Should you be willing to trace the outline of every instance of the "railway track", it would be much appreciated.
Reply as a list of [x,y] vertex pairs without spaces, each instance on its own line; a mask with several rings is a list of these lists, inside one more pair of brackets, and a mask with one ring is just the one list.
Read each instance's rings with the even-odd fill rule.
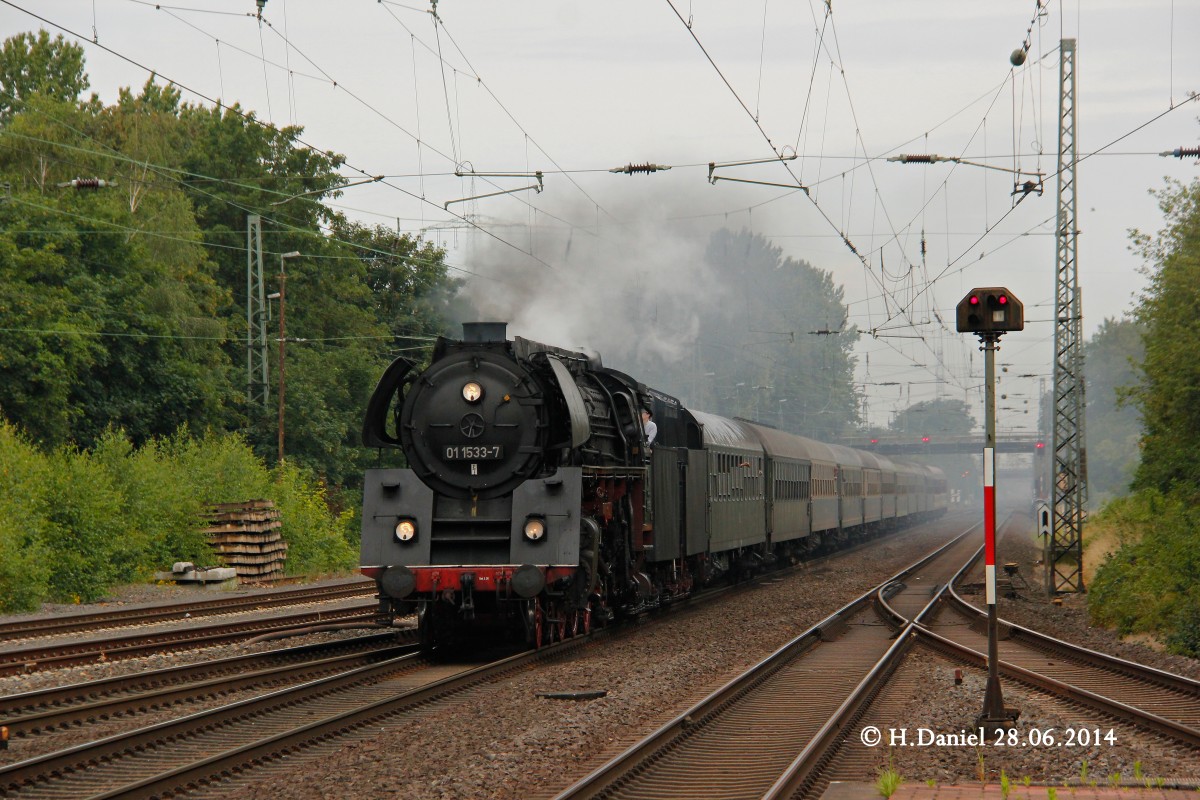
[[374,622],[376,603],[320,611],[199,626],[189,624],[165,630],[114,637],[82,640],[74,639],[24,648],[7,648],[0,650],[0,676],[28,673],[45,669],[134,657],[169,649],[176,650],[211,646],[290,630],[299,627],[330,624],[347,625],[370,625]]
[[[341,745],[358,737],[376,736],[380,728],[401,725],[434,703],[454,703],[459,693],[510,672],[555,659],[572,657],[595,640],[632,633],[634,628],[616,627],[488,664],[428,664],[416,656],[405,656],[291,687],[178,720],[108,737],[95,743],[41,756],[0,769],[0,795],[19,797],[127,797],[154,796],[227,779],[249,769],[294,769],[292,760],[282,758],[335,738]],[[690,603],[669,610],[696,608]]]
[[100,612],[75,614],[11,621],[0,625],[0,642],[48,636],[84,630],[92,630],[233,613],[300,604],[358,597],[374,596],[376,589],[373,582],[364,580],[351,583],[219,598],[149,607],[112,609]]
[[[1000,659],[999,670],[1006,685],[1017,684],[1080,709],[1084,718],[1090,715],[1111,723],[1122,722],[1159,734],[1200,754],[1200,732],[1193,723],[1200,685],[1195,681],[1083,648],[1001,621]],[[948,658],[950,664],[974,664],[983,673],[986,669],[986,612],[966,602],[955,589],[972,570],[979,552],[953,578],[937,604],[929,606],[915,631],[923,646]],[[867,722],[886,726],[917,688],[913,686],[889,686],[881,702],[851,730],[846,730],[842,746],[829,763],[806,787],[791,796],[816,800],[832,780],[860,781],[878,765],[878,754],[860,744],[859,731]],[[895,612],[896,623],[904,613]]]
[[[556,799],[680,797],[817,798],[828,784],[830,764],[857,765],[859,780],[869,752],[853,734],[910,647],[920,645],[951,653],[953,658],[986,666],[986,629],[976,621],[981,613],[954,596],[949,587],[978,559],[980,549],[963,536],[848,605],[562,793]],[[1143,728],[1161,733],[1200,752],[1200,732],[1191,723],[1200,700],[1197,682],[1094,653],[1006,624],[1009,639],[1001,647],[1001,659],[1023,660],[1027,665],[1001,664],[1001,674]],[[967,646],[939,634],[939,622],[947,613],[975,615],[970,625],[960,619],[940,624],[943,630],[970,641]],[[916,688],[888,687],[894,706]],[[1044,668],[1058,678],[1038,673]]]
[[[881,590],[888,587],[911,596],[914,604],[929,604],[931,595],[924,587],[944,582],[975,547],[964,539],[968,532],[843,607],[558,796],[559,800],[586,798],[762,798],[783,782],[802,780],[820,759],[831,741],[867,703],[915,640],[910,636],[897,636],[876,608]],[[898,588],[899,580],[906,579],[913,588]]]
[[415,652],[256,697],[0,768],[0,794],[6,797],[66,798],[150,797],[203,785],[334,737],[375,735],[384,725],[398,725],[429,703],[450,702],[457,693],[541,661],[564,657],[587,644],[587,639],[575,639],[537,651],[527,651],[489,663],[431,663]]
[[[1002,672],[1017,680],[1088,703],[1118,717],[1158,730],[1200,748],[1200,682],[1071,644],[1020,626],[1001,621],[998,645]],[[927,630],[938,637],[932,644],[938,649],[961,656],[971,656],[976,663],[987,650],[986,613],[965,600],[955,587],[961,579],[949,585],[944,602],[928,617]],[[1092,696],[1104,699],[1105,704],[1097,704]],[[964,567],[959,576],[967,574],[969,568]]]
[[134,726],[139,715],[173,706],[209,701],[245,690],[267,690],[346,671],[413,652],[417,645],[415,631],[407,630],[219,659],[0,697],[0,725],[7,727],[14,741],[33,735],[123,717]]

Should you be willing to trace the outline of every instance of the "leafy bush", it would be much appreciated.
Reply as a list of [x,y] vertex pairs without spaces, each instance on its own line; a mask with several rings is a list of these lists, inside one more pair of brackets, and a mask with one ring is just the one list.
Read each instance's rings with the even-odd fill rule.
[[44,532],[49,523],[45,516],[47,458],[39,452],[10,425],[0,420],[0,611],[23,611],[35,609],[43,597],[48,596],[49,566],[48,551],[43,547]]
[[346,526],[353,520],[353,515],[347,513],[334,517],[327,508],[324,486],[309,478],[297,467],[289,462],[275,468],[274,496],[281,511],[283,526],[283,536],[289,547],[285,570],[290,574],[324,573],[352,568],[356,564],[357,550],[352,548],[345,533]]
[[52,455],[46,481],[48,497],[46,515],[50,524],[43,529],[43,547],[51,553],[49,586],[52,599],[92,602],[102,598],[106,589],[118,582],[131,580],[136,572],[139,556],[137,542],[128,535],[123,519],[123,496],[109,474],[92,455],[64,448]]
[[122,495],[122,512],[126,535],[139,553],[137,573],[132,578],[145,577],[156,568],[163,568],[178,559],[207,564],[213,556],[202,533],[201,516],[204,504],[181,461],[173,457],[165,444],[153,440],[136,451],[124,434],[110,431],[101,438],[91,456],[108,475]]
[[269,470],[240,436],[209,433],[198,439],[179,433],[167,444],[187,475],[187,481],[203,504],[234,502],[261,498],[274,500],[281,513],[283,538],[289,545],[286,567],[288,574],[324,573],[352,568],[356,562],[357,547],[350,547],[346,531],[350,518],[345,515],[333,515],[326,504],[325,486],[290,461]]
[[1089,611],[1093,621],[1115,628],[1121,633],[1147,632],[1164,636],[1170,649],[1176,652],[1195,655],[1200,651],[1200,554],[1195,546],[1195,532],[1200,524],[1200,515],[1193,492],[1178,488],[1167,494],[1148,489],[1111,503],[1103,513],[1104,518],[1129,533],[1119,549],[1100,567],[1090,588]]
[[45,599],[85,602],[101,599],[112,585],[140,580],[178,559],[213,565],[217,559],[202,533],[202,512],[206,504],[263,498],[275,500],[283,519],[282,535],[289,544],[287,567],[289,574],[326,573],[353,567],[356,554],[353,513],[334,514],[328,509],[324,486],[290,463],[270,470],[256,457],[246,442],[236,435],[209,433],[194,438],[185,428],[165,440],[151,441],[136,450],[123,432],[107,431],[90,453],[67,447],[45,455],[7,423],[0,422],[0,611],[29,610]]
[[1200,597],[1194,597],[1190,604],[1180,607],[1171,618],[1170,631],[1166,638],[1166,644],[1170,651],[1195,658],[1200,657]]

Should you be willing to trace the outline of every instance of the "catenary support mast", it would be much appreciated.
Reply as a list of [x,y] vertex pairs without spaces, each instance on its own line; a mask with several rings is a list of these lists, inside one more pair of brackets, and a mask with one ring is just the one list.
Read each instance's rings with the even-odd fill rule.
[[251,408],[256,404],[267,406],[269,398],[268,352],[266,323],[268,319],[263,272],[261,229],[261,218],[257,215],[248,215],[247,222],[247,402]]
[[1081,295],[1078,278],[1077,167],[1076,41],[1063,38],[1060,49],[1060,94],[1056,244],[1055,335],[1053,446],[1054,456],[1052,483],[1054,494],[1053,531],[1047,546],[1047,587],[1050,592],[1080,592],[1084,590],[1082,552],[1082,533],[1086,492],[1086,450],[1084,434],[1084,387]]

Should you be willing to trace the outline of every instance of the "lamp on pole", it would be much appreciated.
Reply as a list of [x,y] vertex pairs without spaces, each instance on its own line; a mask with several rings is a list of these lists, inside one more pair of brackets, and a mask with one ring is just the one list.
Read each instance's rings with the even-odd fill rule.
[[278,459],[281,464],[284,459],[284,440],[285,426],[284,422],[285,382],[285,347],[286,339],[285,316],[286,288],[286,273],[285,269],[286,259],[300,257],[301,253],[297,251],[291,251],[280,255],[279,312],[279,391],[278,414]]

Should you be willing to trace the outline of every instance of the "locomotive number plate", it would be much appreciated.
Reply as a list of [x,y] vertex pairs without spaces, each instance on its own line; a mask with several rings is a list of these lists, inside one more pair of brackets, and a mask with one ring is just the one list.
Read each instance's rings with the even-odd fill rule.
[[496,445],[491,446],[483,445],[466,445],[464,446],[449,446],[445,447],[443,456],[445,460],[450,461],[458,460],[469,461],[499,460],[504,458],[504,446]]

